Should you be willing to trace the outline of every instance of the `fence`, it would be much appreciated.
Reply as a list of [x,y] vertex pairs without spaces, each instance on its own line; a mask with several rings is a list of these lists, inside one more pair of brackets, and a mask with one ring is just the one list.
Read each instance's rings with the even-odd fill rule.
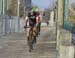
[[17,17],[13,16],[9,17],[11,16],[1,16],[0,19],[0,36],[3,35],[4,35],[15,32],[24,32],[24,27],[23,29],[24,25],[24,19],[22,18]]

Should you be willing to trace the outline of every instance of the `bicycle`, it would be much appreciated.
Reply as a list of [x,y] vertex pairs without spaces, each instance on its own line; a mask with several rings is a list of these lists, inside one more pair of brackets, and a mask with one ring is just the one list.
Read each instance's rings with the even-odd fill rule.
[[33,49],[33,46],[35,38],[33,34],[34,30],[33,32],[33,27],[30,27],[29,36],[28,42],[29,46],[29,51],[30,53]]

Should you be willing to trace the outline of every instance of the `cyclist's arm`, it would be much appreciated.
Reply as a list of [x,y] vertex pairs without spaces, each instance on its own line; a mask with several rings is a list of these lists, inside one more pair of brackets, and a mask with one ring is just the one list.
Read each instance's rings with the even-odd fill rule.
[[24,24],[26,27],[27,23],[28,17],[26,16],[25,20],[25,24]]
[[36,25],[37,27],[39,22],[38,21],[38,17],[36,17]]

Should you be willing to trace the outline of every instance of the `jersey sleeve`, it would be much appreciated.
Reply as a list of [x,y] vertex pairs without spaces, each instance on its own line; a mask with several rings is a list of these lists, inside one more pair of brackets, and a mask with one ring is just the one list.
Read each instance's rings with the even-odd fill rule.
[[28,18],[26,15],[25,20],[24,22],[26,26]]

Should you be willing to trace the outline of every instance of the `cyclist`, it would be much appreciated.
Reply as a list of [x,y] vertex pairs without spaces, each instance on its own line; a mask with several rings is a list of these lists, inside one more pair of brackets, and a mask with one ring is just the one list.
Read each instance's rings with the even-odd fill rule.
[[37,13],[38,21],[38,27],[37,25],[38,30],[38,34],[40,34],[40,30],[42,19],[42,17],[40,13],[39,14],[39,10]]
[[33,10],[35,11],[36,15],[36,16],[38,20],[37,32],[37,37],[39,33],[40,35],[40,30],[42,19],[42,17],[39,11],[38,7],[34,7]]
[[[30,11],[28,14],[28,16],[26,16],[25,21],[25,26],[28,27],[32,27],[34,32],[33,31],[34,37],[35,42],[34,40],[35,43],[36,41],[36,32],[38,23],[38,19],[36,15],[36,12],[34,11]],[[27,39],[29,40],[29,34],[30,28],[26,28]]]

